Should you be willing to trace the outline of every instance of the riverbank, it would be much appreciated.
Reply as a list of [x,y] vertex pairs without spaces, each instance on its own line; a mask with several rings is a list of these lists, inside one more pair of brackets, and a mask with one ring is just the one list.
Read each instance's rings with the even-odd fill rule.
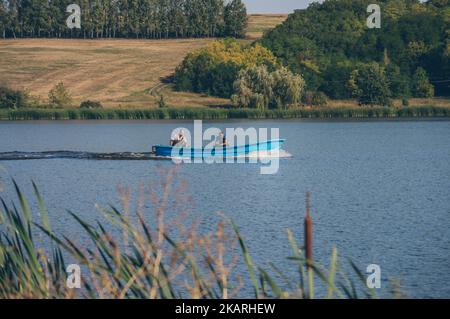
[[93,120],[147,120],[151,119],[160,120],[191,120],[195,119],[212,120],[241,119],[369,119],[392,118],[450,118],[450,108],[433,106],[423,106],[419,107],[393,108],[380,107],[368,108],[370,107],[358,108],[324,108],[281,110],[234,109],[188,108],[142,109],[30,109],[8,110],[0,110],[0,120],[4,121],[13,120]]

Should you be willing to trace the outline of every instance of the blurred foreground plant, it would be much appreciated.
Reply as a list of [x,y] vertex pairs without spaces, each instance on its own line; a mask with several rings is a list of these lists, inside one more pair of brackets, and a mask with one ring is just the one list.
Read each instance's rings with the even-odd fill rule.
[[[162,184],[162,192],[151,196],[154,209],[154,218],[149,222],[145,215],[142,202],[138,203],[136,214],[129,214],[130,190],[119,189],[124,208],[121,212],[117,208],[100,209],[105,221],[91,225],[72,212],[67,212],[81,228],[90,241],[86,246],[65,235],[57,235],[50,227],[47,209],[37,188],[33,183],[35,195],[39,206],[40,223],[34,222],[29,204],[15,182],[14,186],[18,197],[19,207],[14,203],[8,204],[2,199],[0,213],[0,298],[147,298],[151,299],[192,298],[235,298],[244,285],[251,285],[254,298],[315,298],[313,277],[320,279],[321,285],[326,287],[326,294],[319,298],[376,298],[375,291],[366,288],[364,276],[352,262],[355,273],[350,279],[339,269],[337,249],[333,250],[330,265],[327,269],[312,260],[312,227],[308,199],[306,225],[306,251],[299,247],[292,231],[288,230],[288,238],[293,254],[286,260],[295,264],[300,280],[289,279],[281,270],[281,261],[269,263],[271,270],[257,267],[236,224],[224,217],[216,226],[214,230],[204,235],[198,234],[199,223],[187,223],[183,216],[171,220],[166,216],[171,204],[180,205],[179,201],[170,195],[181,193],[173,190],[174,171],[170,170]],[[66,267],[70,262],[82,266],[82,289],[69,289],[66,285],[67,278]],[[242,259],[247,268],[248,278],[241,278],[244,274],[234,275],[233,271]],[[40,246],[35,234],[43,235],[50,244]]]

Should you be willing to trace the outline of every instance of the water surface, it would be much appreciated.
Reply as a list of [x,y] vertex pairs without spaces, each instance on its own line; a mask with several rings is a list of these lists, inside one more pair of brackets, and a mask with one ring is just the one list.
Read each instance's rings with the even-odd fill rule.
[[[220,218],[217,213],[222,212],[234,219],[248,243],[258,264],[264,264],[269,261],[282,262],[286,269],[292,269],[292,265],[284,261],[290,254],[286,233],[287,228],[294,230],[300,240],[302,236],[305,192],[311,191],[315,232],[315,257],[327,265],[333,246],[337,246],[340,255],[352,257],[361,267],[374,263],[381,265],[384,288],[389,277],[399,278],[407,294],[412,297],[450,298],[450,198],[450,121],[407,121],[333,122],[271,121],[234,121],[207,123],[222,129],[229,127],[278,127],[282,138],[288,139],[283,149],[292,154],[292,158],[281,160],[279,173],[275,175],[261,175],[259,165],[245,164],[221,165],[181,165],[178,170],[178,179],[187,181],[186,195],[192,207],[192,214],[203,221],[202,226],[206,232]],[[174,166],[170,161],[118,161],[63,158],[59,159],[16,161],[0,161],[1,196],[12,200],[14,196],[9,177],[15,178],[31,198],[32,193],[30,179],[37,182],[50,210],[53,227],[59,232],[70,233],[77,232],[72,221],[64,211],[70,209],[89,221],[98,218],[95,205],[118,204],[117,185],[131,188],[136,194],[141,184],[150,188],[160,184],[160,171]],[[128,152],[150,152],[152,144],[166,144],[172,130],[178,126],[193,127],[191,122],[124,121],[116,122],[0,122],[0,152],[23,152],[66,151],[103,153]]]

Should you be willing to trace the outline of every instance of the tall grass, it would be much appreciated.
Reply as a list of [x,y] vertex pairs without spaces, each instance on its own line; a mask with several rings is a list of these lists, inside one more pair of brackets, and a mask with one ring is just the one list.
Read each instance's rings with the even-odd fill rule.
[[450,117],[450,108],[433,106],[424,106],[422,107],[394,108],[378,107],[371,108],[367,107],[355,108],[328,108],[306,109],[272,110],[242,109],[221,109],[199,108],[177,108],[155,109],[43,109],[32,109],[0,110],[0,120],[162,120],[166,119],[183,120],[201,119],[208,120],[241,119],[337,119],[341,118],[346,119],[357,118],[361,119],[366,118],[405,118],[428,117]]
[[[293,253],[284,260],[271,261],[269,270],[258,267],[237,225],[224,217],[212,232],[202,235],[197,230],[197,225],[188,226],[182,222],[177,223],[179,231],[175,234],[171,223],[166,218],[174,175],[171,170],[162,185],[163,191],[155,203],[152,221],[140,208],[132,217],[127,208],[129,204],[129,193],[124,192],[124,210],[113,208],[99,210],[107,222],[90,224],[71,211],[66,213],[91,241],[87,246],[64,234],[57,235],[50,226],[49,214],[36,185],[33,190],[40,210],[33,213],[25,197],[18,186],[14,182],[18,203],[8,204],[1,199],[0,222],[0,298],[142,298],[159,299],[188,298],[231,298],[237,296],[243,285],[248,285],[245,291],[253,291],[254,298],[375,298],[376,294],[365,286],[364,279],[356,266],[354,275],[348,276],[341,270],[337,250],[333,250],[330,265],[326,268],[312,260],[312,243],[308,243],[306,253],[296,240],[293,231],[288,230],[287,238]],[[66,268],[69,262],[78,264],[83,268],[82,289],[69,289],[66,285],[67,275]],[[279,269],[291,264],[298,273],[298,279],[290,278]],[[314,295],[314,278],[318,279],[326,289],[322,296]],[[44,235],[50,243],[44,247],[37,242],[36,234]],[[239,260],[247,267],[246,273],[235,274]],[[37,214],[41,217],[40,221],[32,220]]]

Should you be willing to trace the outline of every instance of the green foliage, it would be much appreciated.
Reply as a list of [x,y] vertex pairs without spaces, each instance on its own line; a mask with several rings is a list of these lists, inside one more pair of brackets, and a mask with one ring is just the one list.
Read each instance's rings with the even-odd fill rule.
[[233,84],[237,79],[240,70],[255,66],[266,65],[269,69],[273,69],[277,67],[277,61],[271,52],[259,45],[251,46],[247,46],[240,44],[234,40],[228,39],[211,43],[208,47],[189,54],[177,68],[175,74],[175,86],[177,90],[204,93],[221,97],[228,98],[234,93]]
[[[354,62],[352,61],[346,60],[333,63],[324,70],[324,71],[317,75],[315,75],[316,80],[319,84],[313,86],[315,91],[318,90],[322,91],[328,96],[333,99],[347,99],[352,97],[352,95],[345,84],[347,83],[350,75],[354,68]],[[308,87],[312,87],[308,84],[308,79],[305,75],[305,79]]]
[[9,1],[0,1],[0,32],[3,37],[42,37],[65,38],[165,38],[204,37],[234,36],[241,37],[246,26],[245,6],[239,1],[234,1],[225,7],[224,0],[95,0],[80,0],[76,3],[80,6],[82,13],[81,29],[69,30],[66,25],[67,14],[65,9],[71,2],[65,0],[61,1],[52,1],[30,0],[24,1],[13,0]]
[[429,0],[427,3],[432,6],[433,6],[437,8],[443,8],[448,7],[449,4],[449,0]]
[[70,107],[72,102],[72,100],[71,96],[69,92],[64,85],[63,82],[56,84],[50,91],[48,95],[49,103],[49,105],[55,108],[61,108]]
[[102,109],[103,107],[101,103],[97,101],[96,101],[86,100],[88,101],[84,101],[80,104],[80,108],[83,109]]
[[6,28],[8,24],[8,16],[6,2],[2,0],[1,2],[0,0],[0,36],[4,38],[6,38]]
[[251,68],[242,70],[239,74],[239,79],[234,83],[235,93],[232,97],[234,104],[242,108],[255,108],[259,109],[276,108],[286,108],[291,105],[300,103],[301,96],[304,86],[304,81],[301,76],[295,75],[284,67],[273,72],[269,72],[266,66],[256,66]]
[[361,65],[351,73],[348,85],[354,97],[357,98],[360,105],[384,105],[382,106],[390,105],[390,99],[391,93],[389,87],[389,83],[385,73],[385,69],[377,63],[370,63]]
[[237,38],[241,38],[245,37],[245,31],[248,24],[248,20],[247,11],[245,6],[241,0],[231,0],[225,7],[224,14],[225,32],[225,36],[229,36]]
[[13,109],[24,108],[29,106],[29,97],[24,92],[10,89],[11,88],[4,87],[0,87],[0,109]]
[[246,108],[250,108],[265,109],[269,107],[273,94],[273,90],[274,80],[272,75],[265,66],[258,66],[251,68],[242,70],[239,74],[239,78],[234,85],[236,94],[232,98],[233,102],[239,107]]
[[408,99],[404,98],[402,100],[402,106],[407,107],[411,104],[410,103]]
[[422,68],[419,67],[414,74],[413,79],[413,93],[415,97],[422,98],[430,98],[434,96],[434,87],[429,81],[426,71]]
[[450,74],[450,3],[445,0],[438,0],[424,3],[414,0],[386,0],[381,2],[382,16],[381,29],[368,29],[366,25],[367,14],[366,9],[372,0],[329,0],[322,3],[313,3],[305,10],[298,10],[289,16],[284,23],[266,34],[261,41],[264,46],[272,51],[279,60],[293,71],[303,75],[309,91],[321,91],[333,98],[349,98],[351,93],[346,86],[351,73],[359,63],[375,62],[386,66],[386,71],[393,97],[407,96],[411,94],[414,73],[418,67],[425,69],[438,96],[450,96],[450,85],[448,81]]
[[158,107],[161,108],[167,108],[168,106],[166,102],[165,101],[164,95],[161,94],[158,102]]
[[386,76],[388,80],[390,89],[392,94],[392,97],[395,98],[407,97],[411,95],[410,82],[409,78],[406,75],[402,74],[400,69],[396,64],[391,63],[386,66]]
[[299,103],[301,99],[301,95],[303,91],[305,86],[305,82],[302,77],[291,72],[286,68],[280,68],[272,73],[273,82],[273,86],[272,107],[279,108],[287,108],[288,106],[295,105]]

